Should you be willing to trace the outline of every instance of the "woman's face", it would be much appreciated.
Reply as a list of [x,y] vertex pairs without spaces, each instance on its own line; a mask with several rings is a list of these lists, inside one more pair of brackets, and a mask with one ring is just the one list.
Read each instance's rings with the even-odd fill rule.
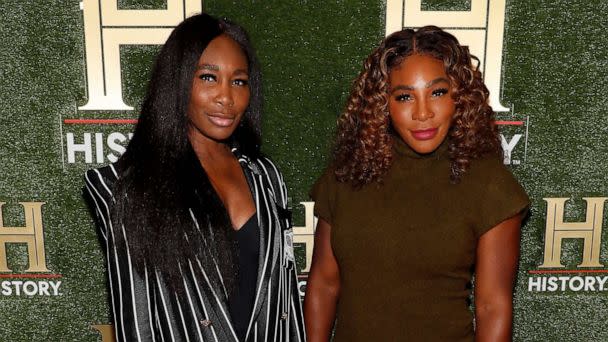
[[455,103],[451,96],[452,92],[451,85],[445,72],[443,62],[430,56],[416,54],[408,57],[390,71],[389,78],[390,85],[389,96],[389,112],[393,127],[405,142],[417,153],[426,154],[435,151],[447,136],[455,109]]
[[192,82],[192,91],[188,108],[189,128],[189,137],[198,141],[212,140],[218,142],[228,139],[236,129],[249,103],[250,93],[248,82],[249,78],[247,58],[238,44],[232,39],[226,35],[220,35],[210,42],[200,57]]

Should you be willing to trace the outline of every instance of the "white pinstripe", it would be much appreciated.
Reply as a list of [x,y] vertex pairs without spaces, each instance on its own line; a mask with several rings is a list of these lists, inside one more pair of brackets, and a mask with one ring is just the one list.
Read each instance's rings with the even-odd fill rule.
[[[167,308],[166,302],[164,297],[162,287],[159,286],[158,289],[160,297],[161,297],[162,307],[164,309],[165,317],[167,320],[167,325],[168,325],[171,338],[172,341],[175,341],[175,338],[171,324],[171,320],[169,318],[169,314]],[[160,278],[157,270],[155,273],[156,279],[158,284],[161,284]]]
[[109,167],[116,179],[119,179],[119,176],[113,164],[110,164]]
[[[210,319],[210,317],[207,309],[204,303],[204,300],[201,292],[200,289],[191,261],[189,261],[189,268],[195,285],[196,291],[197,289],[198,298],[204,313],[205,319]],[[211,325],[210,327],[215,340],[219,342],[218,338],[215,331],[215,328]]]
[[[210,247],[204,234],[201,232],[199,223],[194,214],[192,208],[189,208],[189,212],[194,224],[198,231],[206,247],[209,251]],[[217,262],[214,256],[211,256],[214,266],[216,272],[220,280],[225,297],[227,298],[228,296],[226,288],[224,284],[224,281]],[[208,227],[211,234],[212,234],[210,227]],[[211,284],[208,285],[211,286]]]
[[213,296],[219,307],[221,312],[224,317],[225,321],[228,322],[229,329],[231,333],[233,338],[238,341],[238,338],[231,324],[230,325],[230,320],[228,315],[223,308],[222,303],[219,299],[215,292],[203,267],[202,268],[202,264],[198,258],[196,258],[197,263],[208,285],[209,286]]
[[97,213],[97,217],[100,219],[103,226],[103,229],[99,229],[100,234],[101,233],[104,240],[107,240],[107,233],[106,235],[107,229],[107,225],[105,221],[105,218],[101,212],[99,208],[99,204],[98,204],[97,200],[93,194],[90,189],[90,186],[86,186],[86,190],[89,194],[90,198],[92,198],[94,202],[95,208],[95,212]]
[[[136,279],[125,227],[120,227],[125,250],[119,249],[110,213],[110,203],[115,203],[111,188],[112,181],[106,183],[103,177],[118,177],[118,171],[111,165],[103,175],[98,169],[85,174],[86,195],[92,199],[91,204],[98,217],[100,235],[106,242],[106,253],[112,310],[116,327],[116,338],[118,342],[127,341],[127,334],[134,333],[139,341],[150,334],[152,342],[169,340],[177,341],[175,328],[183,330],[186,339],[191,340],[188,330],[201,342],[206,334],[216,342],[220,342],[219,329],[225,326],[222,342],[227,338],[232,342],[239,341],[226,308],[226,289],[217,261],[213,258],[213,270],[204,268],[199,258],[188,263],[189,273],[180,268],[185,289],[183,294],[171,293],[175,298],[175,305],[165,299],[168,292],[159,272],[144,265],[143,275]],[[250,315],[246,336],[248,342],[255,341],[266,342],[301,341],[304,333],[300,302],[292,287],[296,280],[295,265],[284,258],[283,230],[288,228],[288,220],[279,217],[275,205],[285,208],[287,199],[286,187],[274,164],[268,159],[252,161],[242,156],[239,161],[251,181],[252,194],[255,202],[259,227],[264,230],[267,240],[260,253],[264,253],[254,300],[254,308],[259,308]],[[191,218],[202,238],[205,248],[210,248],[208,234],[203,234],[192,208],[188,208]],[[223,325],[211,324],[205,334],[198,319],[221,319]],[[210,281],[209,272],[216,272],[221,285],[220,289]],[[211,294],[207,303],[202,286],[207,286]],[[265,300],[260,308],[261,292],[266,292]],[[124,309],[129,301],[132,309],[132,315]],[[280,319],[280,314],[288,312],[288,319]],[[193,262],[197,263],[200,272],[195,272]],[[139,294],[146,296],[138,301]],[[272,245],[277,245],[278,249],[274,251]],[[186,322],[194,322],[194,328]],[[275,174],[274,181],[269,174]],[[225,296],[220,298],[221,290]]]
[[[120,272],[120,267],[118,263],[118,257],[112,225],[109,207],[103,196],[98,191],[94,186],[93,188],[105,206],[107,215],[107,233],[111,238],[113,247],[112,251],[114,255],[114,261],[117,272],[116,272],[118,283],[119,311],[121,324],[115,324],[119,327],[115,327],[115,334],[118,341],[119,331],[120,331],[124,341],[126,340],[123,322],[123,314],[122,291]],[[111,293],[113,313],[116,323],[118,323],[118,318],[115,302],[115,297],[112,283],[112,273],[109,269],[108,273]],[[109,191],[109,189],[103,180],[103,178],[98,170],[94,170],[102,185]],[[107,244],[107,249],[108,267],[111,268],[110,255],[110,244]]]
[[185,320],[179,299],[178,295],[175,293],[174,292],[175,299],[182,325],[183,331],[185,337],[187,342],[189,342],[190,341],[187,327],[186,326]]
[[[160,321],[160,316],[158,310],[158,305],[155,305],[154,309],[155,311],[155,323],[159,332],[159,334],[161,337],[161,341],[164,342],[165,342],[164,335],[165,335],[163,329],[162,330],[162,325]],[[153,292],[154,300],[156,304],[157,301],[156,296],[156,292]],[[154,336],[154,331],[153,334]]]
[[121,225],[121,228],[126,247],[128,269],[129,273],[130,282],[131,298],[133,317],[135,324],[134,323],[138,341],[141,341],[141,336],[139,328],[137,311],[138,312],[135,300],[136,299],[134,287],[133,272],[129,247],[125,230],[123,225]]
[[152,304],[151,300],[150,299],[150,289],[149,285],[148,272],[147,265],[144,265],[144,277],[145,281],[146,297],[148,305],[147,307],[148,309],[148,315],[150,331],[151,331],[152,342],[156,342],[154,331],[153,324],[152,326],[153,319],[151,310]]
[[[256,180],[256,177],[252,177],[254,193],[256,208],[260,208],[259,193],[258,184]],[[259,277],[263,278],[266,272],[267,263],[269,255],[270,243],[271,240],[269,236],[267,237],[268,243],[265,253],[266,253],[262,271]],[[262,283],[263,282],[259,281],[258,290],[257,288],[256,295],[254,301],[253,308],[257,307],[261,289],[262,287]],[[246,335],[248,337],[254,318],[254,313],[252,313],[248,327]],[[261,220],[261,213],[257,217],[259,227],[262,227]]]
[[186,294],[190,308],[194,321],[194,326],[196,327],[198,335],[199,335],[200,341],[204,341],[200,328],[199,322],[197,317],[196,316],[196,311],[194,308],[186,280],[186,279],[183,274],[181,264],[178,265],[181,274]]

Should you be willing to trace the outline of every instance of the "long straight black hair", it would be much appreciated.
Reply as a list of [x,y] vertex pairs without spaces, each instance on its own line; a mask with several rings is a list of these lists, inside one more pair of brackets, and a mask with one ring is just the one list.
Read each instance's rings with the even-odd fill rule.
[[[157,56],[139,118],[134,134],[125,152],[118,162],[119,178],[115,186],[115,204],[113,208],[113,223],[117,228],[124,224],[129,249],[135,269],[141,274],[146,266],[161,272],[173,288],[180,288],[180,266],[196,257],[210,267],[213,259],[218,261],[227,288],[233,288],[237,271],[233,234],[227,213],[211,186],[202,168],[193,167],[193,151],[187,135],[188,127],[187,109],[190,99],[193,79],[200,56],[211,41],[224,33],[239,44],[248,60],[250,102],[238,127],[226,143],[241,150],[245,154],[254,158],[260,153],[262,96],[261,91],[261,74],[254,51],[243,28],[225,19],[216,19],[206,14],[199,14],[186,19],[175,28]],[[192,202],[192,186],[204,189],[197,195],[202,212],[197,218],[201,231],[196,228],[187,209]],[[211,234],[215,243],[213,248],[204,248],[201,232]],[[120,233],[117,238],[123,238]]]

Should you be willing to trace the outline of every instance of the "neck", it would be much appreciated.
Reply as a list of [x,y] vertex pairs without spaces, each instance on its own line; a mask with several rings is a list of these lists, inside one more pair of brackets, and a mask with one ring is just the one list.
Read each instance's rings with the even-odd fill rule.
[[214,160],[217,160],[234,157],[229,146],[225,142],[214,140],[192,129],[190,129],[188,133],[189,140],[196,155],[203,166],[205,167]]

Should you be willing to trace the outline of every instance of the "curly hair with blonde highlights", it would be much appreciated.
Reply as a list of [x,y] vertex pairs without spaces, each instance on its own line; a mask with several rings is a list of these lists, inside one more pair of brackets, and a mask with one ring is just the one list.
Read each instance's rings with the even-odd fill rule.
[[427,55],[442,61],[452,88],[452,96],[455,103],[455,110],[448,135],[448,151],[451,164],[450,178],[453,183],[457,183],[468,169],[472,160],[491,154],[501,157],[502,151],[497,128],[494,122],[494,113],[488,102],[489,92],[478,69],[479,60],[469,52],[468,47],[460,45],[457,39],[452,35],[435,26],[426,26],[417,30],[405,29],[394,33],[385,38],[364,62],[363,69],[354,82],[344,111],[339,118],[333,153],[336,180],[347,183],[356,188],[375,182],[380,182],[392,164],[393,156],[392,146],[395,133],[392,128],[388,108],[390,86],[389,81],[390,72],[406,58],[414,54]]

